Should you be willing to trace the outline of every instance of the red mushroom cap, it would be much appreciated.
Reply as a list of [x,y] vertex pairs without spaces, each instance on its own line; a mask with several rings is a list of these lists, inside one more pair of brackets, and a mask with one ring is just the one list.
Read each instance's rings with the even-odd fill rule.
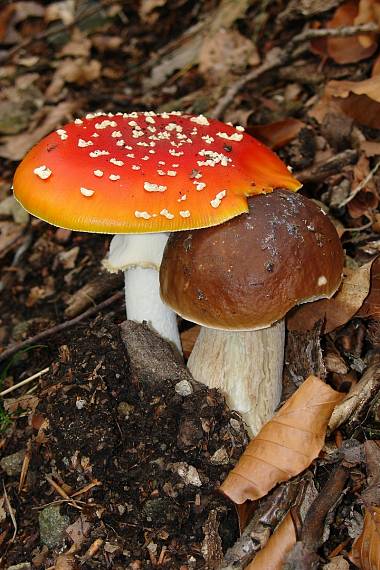
[[78,119],[47,136],[28,153],[16,171],[14,182],[15,197],[32,214],[55,225],[70,229],[109,233],[130,233],[171,231],[207,227],[221,223],[241,213],[248,211],[247,196],[271,191],[280,187],[295,191],[301,186],[278,157],[269,149],[244,132],[242,127],[235,127],[201,116],[182,115],[178,112],[156,114],[152,112],[114,114],[92,113],[84,119]]

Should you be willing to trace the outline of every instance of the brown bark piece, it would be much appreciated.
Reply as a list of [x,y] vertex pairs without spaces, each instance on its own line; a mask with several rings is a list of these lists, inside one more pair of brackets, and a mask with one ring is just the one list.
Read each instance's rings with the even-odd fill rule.
[[83,287],[70,296],[67,302],[67,307],[65,310],[65,316],[68,318],[73,318],[81,313],[89,307],[94,304],[95,301],[116,289],[120,288],[123,284],[123,272],[113,274],[109,273],[103,273],[97,278],[83,286]]

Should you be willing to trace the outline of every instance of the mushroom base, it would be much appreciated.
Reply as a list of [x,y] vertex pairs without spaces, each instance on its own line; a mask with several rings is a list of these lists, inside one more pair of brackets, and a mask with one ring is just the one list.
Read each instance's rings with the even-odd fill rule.
[[202,328],[188,361],[188,367],[195,379],[213,388],[218,388],[224,393],[227,402],[231,409],[237,410],[246,423],[250,436],[254,436],[273,415],[281,399],[282,385],[282,375],[285,339],[285,322],[281,320],[267,328],[254,331],[234,332]]

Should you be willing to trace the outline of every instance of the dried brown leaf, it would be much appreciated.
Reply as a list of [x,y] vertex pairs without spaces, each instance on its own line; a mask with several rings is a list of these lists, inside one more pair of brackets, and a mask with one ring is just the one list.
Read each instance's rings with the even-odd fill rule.
[[283,120],[264,125],[254,125],[247,127],[247,131],[258,139],[272,148],[275,149],[279,148],[287,144],[296,137],[302,128],[306,126],[301,120],[289,117]]
[[362,570],[378,570],[380,567],[380,507],[369,507],[365,509],[364,527],[362,532],[354,542],[350,556],[351,561]]
[[254,44],[247,38],[234,29],[228,30],[223,28],[218,30],[213,34],[207,34],[203,41],[199,55],[199,70],[205,77],[207,82],[216,82],[224,80],[231,74],[241,74],[249,66],[259,65],[260,57]]
[[263,549],[258,552],[254,559],[246,568],[246,570],[281,570],[283,567],[283,563],[286,556],[291,549],[295,544],[297,539],[295,527],[290,513],[288,513],[284,519],[271,536]]
[[372,317],[380,318],[380,257],[377,257],[373,263],[371,268],[370,279],[370,290],[368,295],[365,299],[356,316],[365,317],[365,318]]
[[372,261],[356,269],[348,268],[344,268],[344,275],[342,284],[337,293],[330,299],[322,299],[313,303],[309,303],[301,305],[292,311],[287,317],[287,326],[289,330],[298,331],[306,331],[311,329],[320,318],[325,321],[324,331],[329,332],[346,323],[358,312],[369,292],[370,288],[370,273],[373,260]]
[[265,424],[258,434],[250,443],[241,457],[238,463],[221,486],[221,491],[236,503],[241,504],[247,499],[255,500],[267,494],[276,484],[289,479],[304,470],[318,455],[323,445],[328,422],[335,405],[342,399],[343,395],[337,392],[318,378],[310,375],[305,381],[267,424]]
[[[354,63],[370,57],[376,50],[377,46],[376,35],[368,33],[359,36],[328,38],[323,38],[312,41],[311,45],[313,50],[321,55],[328,56],[337,63],[341,64]],[[349,0],[337,8],[331,20],[327,22],[326,28],[338,28],[344,26],[350,26],[359,23],[364,24],[373,21],[372,17],[364,5],[367,0],[362,0],[359,2],[356,0]]]

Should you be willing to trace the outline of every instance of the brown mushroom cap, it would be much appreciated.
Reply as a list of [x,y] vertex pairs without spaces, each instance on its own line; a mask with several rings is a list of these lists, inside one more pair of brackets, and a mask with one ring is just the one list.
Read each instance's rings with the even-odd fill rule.
[[182,317],[207,327],[226,330],[253,330],[267,327],[284,316],[296,304],[332,296],[340,284],[343,266],[344,255],[340,241],[333,224],[315,203],[301,195],[278,189],[271,194],[249,197],[249,213],[241,215],[219,226],[193,231],[185,231],[172,234],[167,244],[160,270],[161,294],[163,301]]

